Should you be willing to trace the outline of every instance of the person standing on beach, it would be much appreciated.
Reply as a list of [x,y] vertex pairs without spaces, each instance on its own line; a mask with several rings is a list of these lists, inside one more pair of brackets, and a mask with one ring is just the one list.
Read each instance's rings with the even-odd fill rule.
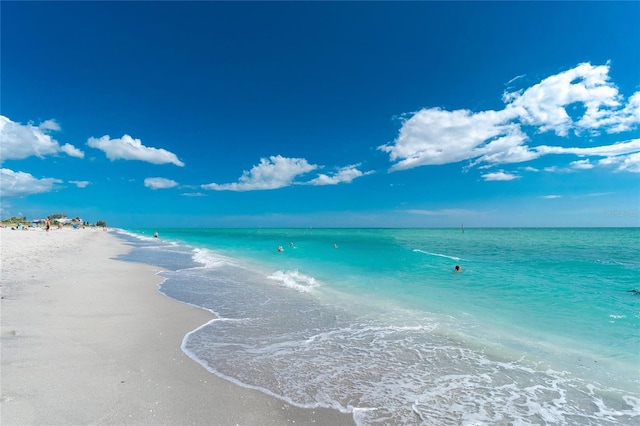
[[49,218],[46,218],[45,221],[45,231],[48,232],[49,232],[50,226],[50,222]]

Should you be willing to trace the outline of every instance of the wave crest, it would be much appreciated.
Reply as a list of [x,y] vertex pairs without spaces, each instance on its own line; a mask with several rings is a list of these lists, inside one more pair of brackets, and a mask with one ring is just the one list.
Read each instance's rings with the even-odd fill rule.
[[280,286],[290,288],[300,292],[307,293],[313,290],[313,288],[320,286],[316,279],[312,277],[299,272],[297,269],[292,271],[277,271],[267,277],[267,278],[278,282]]

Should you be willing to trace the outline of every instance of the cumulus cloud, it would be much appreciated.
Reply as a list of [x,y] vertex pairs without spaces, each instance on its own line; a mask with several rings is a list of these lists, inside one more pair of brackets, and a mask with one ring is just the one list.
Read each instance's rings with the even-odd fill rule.
[[635,154],[617,156],[613,157],[608,157],[600,160],[597,164],[604,166],[614,166],[616,171],[625,171],[635,173],[640,173],[640,152]]
[[83,188],[87,187],[90,183],[89,181],[79,181],[73,180],[68,182],[75,185],[79,188]]
[[[395,170],[402,170],[424,165],[438,165],[452,163],[486,155],[495,154],[499,146],[507,144],[518,146],[527,138],[515,125],[507,123],[509,117],[504,112],[488,111],[474,113],[468,110],[446,111],[438,108],[420,110],[404,122],[399,134],[393,144],[383,145],[379,149],[390,154],[390,161],[398,161],[390,169]],[[492,147],[483,146],[487,141],[496,142]]]
[[520,176],[502,171],[497,171],[499,172],[495,172],[484,174],[482,176],[485,181],[509,181],[514,180],[520,178]]
[[160,177],[153,177],[144,179],[144,186],[150,188],[154,190],[161,189],[166,189],[175,187],[179,184],[176,181]]
[[55,139],[51,135],[52,132],[60,131],[60,127],[55,120],[47,120],[37,125],[31,123],[25,124],[14,122],[8,118],[0,115],[0,161],[11,159],[23,159],[32,156],[43,158],[47,155],[52,155],[63,153],[73,157],[83,158],[85,153],[68,143],[62,145]]
[[70,156],[80,158],[84,158],[84,152],[69,144],[65,144],[60,147],[61,151]]
[[315,178],[306,183],[310,185],[334,185],[342,183],[351,183],[354,179],[374,173],[374,171],[361,172],[358,168],[361,164],[354,164],[356,165],[351,165],[341,168],[336,172],[332,174],[320,174]]
[[20,197],[29,195],[48,192],[52,190],[56,184],[62,184],[61,180],[53,178],[49,178],[37,179],[31,174],[19,171],[14,171],[3,167],[0,171],[0,196],[4,198]]
[[166,164],[170,163],[180,167],[184,167],[184,163],[178,159],[176,155],[164,149],[144,146],[139,139],[135,139],[126,134],[121,138],[111,139],[108,135],[98,138],[90,137],[87,142],[88,146],[101,150],[106,154],[107,158],[112,161],[120,159],[145,161],[154,164]]
[[574,161],[569,164],[569,167],[580,170],[586,170],[594,168],[595,166],[588,159],[586,160],[582,160]]
[[221,184],[213,183],[201,185],[204,189],[220,191],[226,190],[233,191],[269,190],[294,185],[312,185],[316,186],[333,185],[352,182],[354,179],[374,173],[374,171],[368,171],[364,172],[358,169],[360,163],[339,168],[335,173],[319,174],[315,178],[308,180],[300,180],[301,177],[321,167],[310,163],[304,158],[289,158],[278,155],[261,159],[259,164],[248,171],[244,171],[238,182]]
[[605,127],[608,134],[609,133],[618,133],[634,129],[640,121],[640,92],[635,92],[629,99],[625,107],[621,110],[610,116],[599,117],[600,119],[598,123],[600,127]]
[[[609,80],[609,65],[595,66],[585,63],[574,68],[545,79],[522,92],[507,93],[502,97],[507,103],[507,109],[513,109],[517,111],[517,115],[523,124],[535,126],[542,132],[553,131],[560,136],[566,136],[571,129],[578,131],[585,129],[594,130],[618,124],[622,120],[620,108],[623,100],[617,89]],[[573,104],[582,104],[586,110],[583,115],[578,121],[574,122],[567,111],[567,107]]]
[[289,158],[278,155],[261,159],[259,164],[253,167],[248,171],[244,171],[238,182],[221,184],[213,183],[202,185],[202,188],[219,191],[227,190],[236,191],[267,190],[281,188],[293,184],[296,178],[317,169],[317,165],[309,164],[306,159],[300,158]]
[[[388,153],[392,164],[390,171],[403,170],[426,165],[437,165],[469,161],[469,167],[481,167],[529,161],[550,154],[571,154],[581,156],[617,157],[623,154],[627,157],[617,159],[620,170],[635,171],[635,158],[628,155],[640,152],[640,148],[634,141],[590,148],[565,148],[561,146],[531,146],[531,137],[524,131],[532,128],[536,133],[553,132],[560,137],[565,137],[572,133],[577,136],[587,135],[591,136],[604,132],[612,134],[633,130],[640,124],[640,92],[633,93],[626,102],[609,77],[609,64],[597,66],[585,63],[564,72],[553,75],[528,88],[503,94],[505,109],[475,112],[464,110],[449,111],[438,108],[428,108],[407,115],[394,142],[377,147],[381,151]],[[496,180],[500,173],[486,175],[485,180]]]

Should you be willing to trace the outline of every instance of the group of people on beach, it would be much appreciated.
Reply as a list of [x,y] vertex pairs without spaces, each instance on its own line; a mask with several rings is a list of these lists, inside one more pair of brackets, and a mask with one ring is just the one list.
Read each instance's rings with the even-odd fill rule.
[[[32,226],[23,225],[23,223],[18,223],[16,226],[11,228],[13,230],[28,230]],[[44,228],[46,232],[49,232],[51,225],[49,218],[46,218],[44,222]],[[61,225],[59,225],[60,229]]]

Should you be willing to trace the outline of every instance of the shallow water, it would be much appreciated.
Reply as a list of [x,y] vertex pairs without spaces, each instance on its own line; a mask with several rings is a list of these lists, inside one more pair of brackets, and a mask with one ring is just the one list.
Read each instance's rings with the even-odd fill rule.
[[[358,424],[515,424],[620,425],[637,423],[640,412],[640,296],[627,291],[640,286],[640,229],[466,229],[464,233],[457,229],[159,229],[160,239],[149,238],[155,230],[134,228],[120,235],[135,247],[125,258],[167,267],[160,291],[176,299],[210,310],[220,317],[186,336],[182,349],[213,373],[244,386],[252,387],[302,407],[331,407],[352,414]],[[463,268],[461,273],[452,272],[457,263]]]

